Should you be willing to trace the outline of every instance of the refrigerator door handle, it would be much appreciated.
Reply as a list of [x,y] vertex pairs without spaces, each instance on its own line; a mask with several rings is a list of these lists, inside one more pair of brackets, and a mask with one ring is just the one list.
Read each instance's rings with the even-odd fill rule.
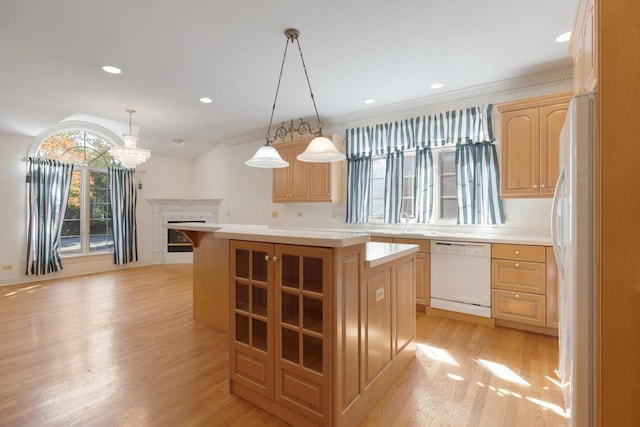
[[564,243],[562,215],[567,213],[562,211],[562,206],[561,193],[564,193],[565,178],[566,180],[564,168],[561,172],[557,182],[552,203],[551,233],[555,259],[561,275],[564,275],[564,260],[562,254]]

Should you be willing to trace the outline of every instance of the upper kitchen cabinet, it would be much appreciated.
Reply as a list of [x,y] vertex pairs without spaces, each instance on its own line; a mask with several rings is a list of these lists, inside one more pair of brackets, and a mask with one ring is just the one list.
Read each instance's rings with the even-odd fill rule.
[[522,100],[501,104],[496,106],[501,118],[501,194],[503,198],[552,197],[559,172],[559,153],[560,135],[568,109],[571,93],[562,93],[553,95]]
[[[343,195],[343,179],[344,161],[325,163],[310,163],[297,160],[297,156],[303,152],[313,137],[309,137],[288,142],[274,143],[273,145],[278,151],[283,159],[289,162],[289,167],[273,169],[273,188],[272,199],[274,203],[299,202],[341,202]],[[341,152],[343,149],[343,137],[334,134],[327,135]]]
[[590,92],[596,90],[597,86],[597,44],[595,39],[597,22],[595,10],[597,0],[579,0],[570,46],[574,61],[574,89],[576,93]]

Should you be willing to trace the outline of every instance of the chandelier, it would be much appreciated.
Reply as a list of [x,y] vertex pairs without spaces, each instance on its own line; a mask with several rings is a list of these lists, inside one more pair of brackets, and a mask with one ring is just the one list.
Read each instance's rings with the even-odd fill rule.
[[[302,136],[308,132],[316,137],[310,142],[305,151],[296,157],[299,161],[312,162],[331,162],[345,159],[345,155],[337,149],[331,140],[322,135],[323,122],[320,120],[311,86],[299,41],[300,31],[291,28],[284,31],[286,38],[284,52],[269,124],[267,132],[265,145],[259,148],[253,157],[244,163],[249,166],[263,168],[280,168],[289,166],[289,162],[284,161],[272,144],[278,138],[283,139],[288,134],[293,138],[296,134]],[[316,129],[312,129],[308,122],[301,119],[297,127],[293,125],[292,119],[288,128],[284,122],[277,128],[273,137],[271,135],[271,128],[288,47],[289,42],[297,44],[317,121]]]
[[127,168],[134,168],[138,165],[145,162],[150,156],[150,150],[137,147],[136,144],[139,138],[132,133],[132,114],[136,112],[134,109],[126,109],[127,113],[129,113],[129,133],[121,135],[123,136],[124,146],[114,147],[109,148],[109,154]]

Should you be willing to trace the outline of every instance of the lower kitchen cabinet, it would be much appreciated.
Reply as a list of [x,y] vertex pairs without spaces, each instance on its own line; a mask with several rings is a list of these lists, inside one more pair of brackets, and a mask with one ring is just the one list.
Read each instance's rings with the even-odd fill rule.
[[365,244],[330,248],[229,240],[230,308],[230,391],[296,426],[357,426],[415,356],[415,323],[414,304],[415,256],[411,254],[372,268],[365,266]]
[[557,334],[557,301],[556,270],[552,249],[543,246],[500,244],[492,244],[492,315],[496,320],[496,324],[533,330],[539,332]]
[[415,280],[416,286],[415,292],[416,296],[416,308],[424,311],[425,307],[430,305],[430,271],[431,267],[430,258],[430,240],[424,239],[420,239],[378,236],[372,236],[370,241],[380,242],[407,244],[412,244],[420,246],[416,255],[416,276]]

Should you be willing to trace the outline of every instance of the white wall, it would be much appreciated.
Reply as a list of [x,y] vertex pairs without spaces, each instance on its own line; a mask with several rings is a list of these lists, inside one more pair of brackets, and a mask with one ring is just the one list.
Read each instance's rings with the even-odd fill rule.
[[[0,206],[0,266],[12,266],[7,270],[0,270],[0,285],[36,281],[121,268],[113,265],[113,258],[112,254],[69,258],[63,258],[63,271],[42,276],[25,276],[26,256],[26,231],[27,227],[26,208],[26,197],[27,184],[25,183],[26,165],[21,159],[27,155],[32,144],[37,144],[32,137],[0,134],[0,196],[3,202]],[[137,227],[138,226],[139,261],[126,267],[152,263],[152,209],[146,198],[191,198],[194,194],[194,171],[195,161],[191,159],[182,159],[156,155],[152,154],[151,158],[145,163],[137,168],[143,187],[138,193]]]

